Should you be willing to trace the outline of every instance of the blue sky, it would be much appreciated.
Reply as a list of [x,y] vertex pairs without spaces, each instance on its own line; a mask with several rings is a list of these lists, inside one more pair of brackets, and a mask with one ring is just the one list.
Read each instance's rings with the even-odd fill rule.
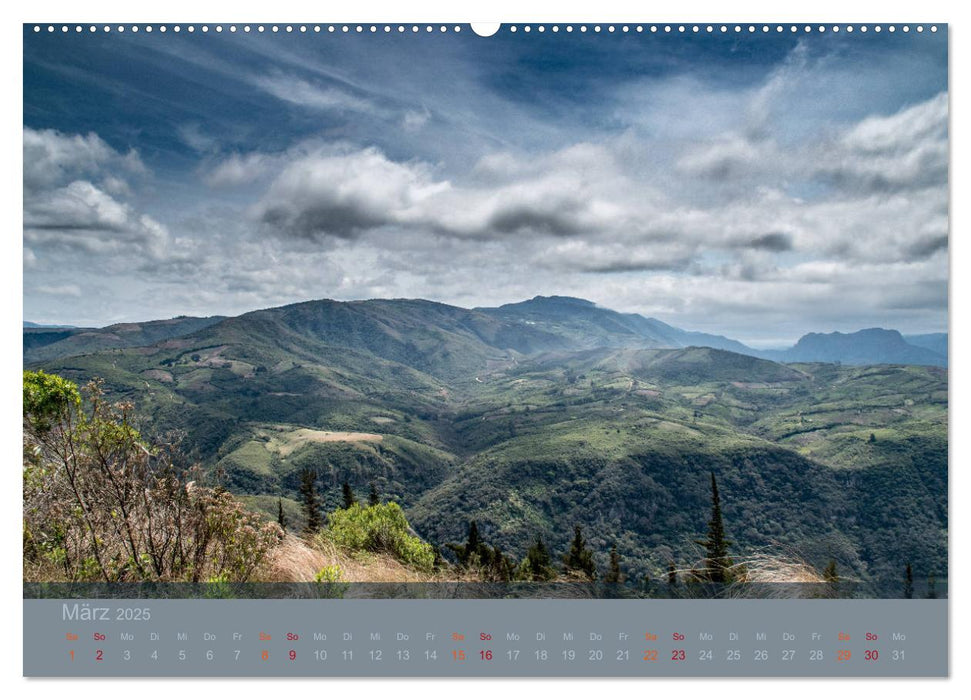
[[230,314],[312,298],[422,297],[467,306],[500,304],[542,294],[570,294],[693,329],[720,332],[760,346],[789,342],[805,332],[884,326],[911,332],[945,330],[947,322],[947,32],[713,35],[502,32],[487,39],[463,33],[133,33],[36,33],[24,28],[24,314],[28,320],[93,325],[178,315]]

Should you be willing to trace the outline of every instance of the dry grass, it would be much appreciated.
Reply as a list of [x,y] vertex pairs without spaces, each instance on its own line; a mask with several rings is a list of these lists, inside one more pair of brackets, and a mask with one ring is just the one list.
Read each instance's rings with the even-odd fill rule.
[[348,552],[337,547],[324,536],[319,535],[308,541],[289,533],[282,543],[269,553],[260,578],[269,582],[314,582],[318,572],[326,567],[340,566],[341,581],[348,582],[391,583],[420,583],[455,581],[459,579],[453,571],[448,575],[419,572],[399,562],[388,554],[365,552]]
[[736,563],[739,576],[738,582],[730,586],[727,597],[775,599],[820,598],[839,597],[839,585],[850,581],[841,577],[839,582],[827,580],[817,569],[797,555],[791,553],[781,554],[776,551],[772,553],[763,551],[754,553]]
[[310,443],[349,442],[379,442],[383,440],[383,435],[371,433],[340,431],[325,431],[306,428],[293,428],[289,426],[279,425],[259,432],[258,436],[269,439],[263,446],[268,450],[275,452],[284,457],[289,456],[305,444]]

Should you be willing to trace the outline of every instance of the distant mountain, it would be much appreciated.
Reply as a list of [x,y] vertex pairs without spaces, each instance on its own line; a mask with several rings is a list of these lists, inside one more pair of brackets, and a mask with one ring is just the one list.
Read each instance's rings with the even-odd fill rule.
[[49,327],[29,326],[25,323],[23,334],[23,358],[25,363],[41,361],[119,348],[146,346],[188,334],[219,322],[225,318],[220,316],[202,318],[182,316],[170,319],[135,323],[123,323],[100,328]]
[[682,329],[650,317],[610,310],[587,300],[564,296],[537,296],[526,301],[494,307],[467,309],[424,300],[384,299],[345,302],[318,300],[247,313],[237,317],[180,318],[114,325],[103,328],[42,327],[25,322],[23,333],[24,362],[36,362],[118,348],[146,346],[210,329],[213,340],[229,332],[239,343],[253,345],[259,336],[269,343],[295,341],[368,352],[441,378],[467,376],[483,368],[518,362],[525,356],[552,351],[574,351],[601,348],[672,349],[706,347],[779,362],[838,362],[851,365],[896,364],[947,366],[947,333],[903,337],[898,331],[873,328],[851,333],[810,333],[786,350],[757,350],[724,336]]
[[74,326],[58,324],[40,324],[28,321],[23,321],[23,328],[48,329],[71,329],[76,327]]
[[812,333],[805,335],[790,349],[779,351],[764,351],[760,353],[763,357],[781,362],[839,362],[852,365],[893,364],[947,366],[947,357],[928,348],[908,343],[898,331],[879,328],[870,328],[851,333]]
[[527,301],[508,304],[495,308],[480,308],[475,310],[505,320],[519,323],[567,339],[572,346],[581,348],[606,347],[682,348],[692,346],[701,346],[753,355],[755,351],[741,343],[722,336],[683,330],[654,319],[631,313],[624,314],[599,306],[587,300],[562,296],[537,296]]
[[948,333],[929,333],[931,334],[913,335],[908,335],[904,336],[904,340],[908,343],[915,346],[925,348],[937,353],[946,359],[948,356]]

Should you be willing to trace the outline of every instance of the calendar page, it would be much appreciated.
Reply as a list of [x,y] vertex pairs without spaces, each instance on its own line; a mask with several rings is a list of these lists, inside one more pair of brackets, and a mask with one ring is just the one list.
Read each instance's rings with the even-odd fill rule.
[[23,29],[23,675],[34,677],[296,676],[319,677],[907,677],[948,676],[948,463],[949,105],[947,24],[272,24],[24,24]]

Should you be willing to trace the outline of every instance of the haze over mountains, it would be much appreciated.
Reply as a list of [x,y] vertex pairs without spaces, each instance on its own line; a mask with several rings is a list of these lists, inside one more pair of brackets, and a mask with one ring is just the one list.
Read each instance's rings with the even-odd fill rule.
[[[574,297],[539,297],[494,308],[464,309],[422,300],[312,301],[278,308],[289,319],[311,304],[327,311],[326,318],[316,320],[318,331],[332,323],[335,332],[356,313],[359,320],[380,318],[389,328],[411,321],[410,329],[448,319],[445,326],[460,324],[496,349],[511,349],[527,354],[544,350],[607,347],[680,348],[695,346],[714,348],[781,362],[836,362],[854,365],[881,364],[905,364],[947,366],[947,333],[938,333],[903,337],[898,331],[873,328],[850,333],[811,333],[802,337],[793,347],[782,350],[753,349],[738,341],[723,336],[680,329],[653,318],[620,313]],[[183,316],[165,320],[117,324],[99,329],[47,326],[24,322],[24,362],[35,362],[109,349],[149,345],[198,331],[227,319],[220,316],[201,318]],[[249,318],[265,312],[252,312],[237,318]],[[400,319],[390,319],[388,315],[400,314]]]

